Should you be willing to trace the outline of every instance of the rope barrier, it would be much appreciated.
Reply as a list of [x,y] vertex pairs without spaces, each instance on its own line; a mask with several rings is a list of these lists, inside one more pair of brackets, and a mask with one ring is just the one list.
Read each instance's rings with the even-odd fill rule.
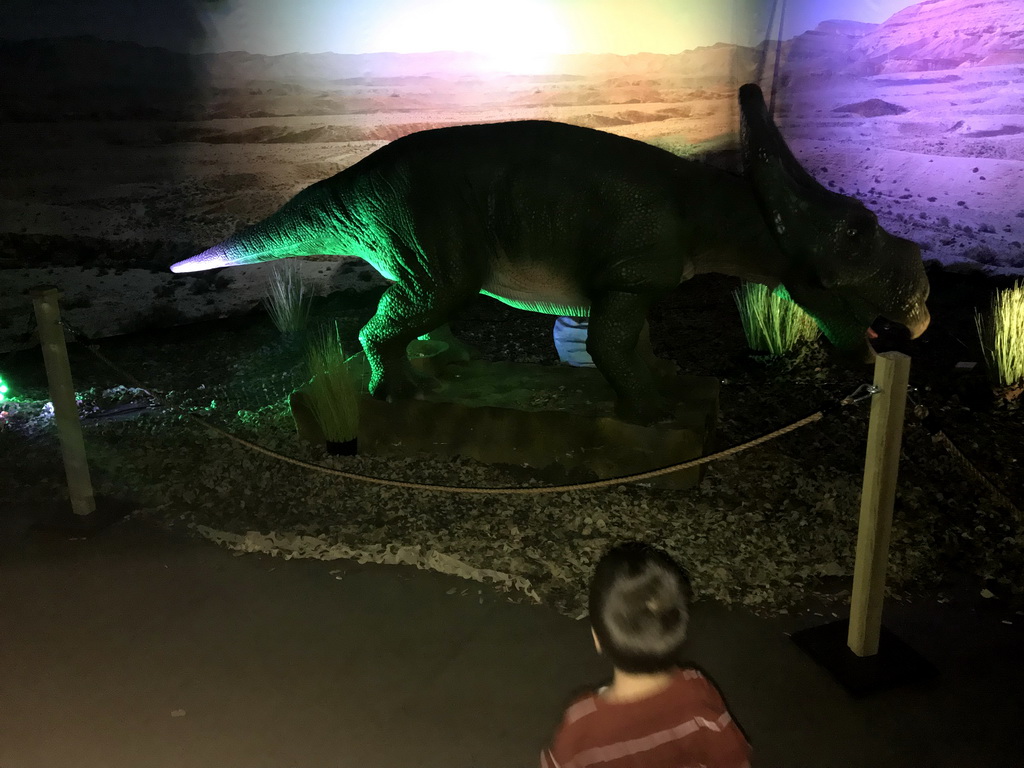
[[[643,481],[726,458],[758,446],[820,420],[839,407],[856,403],[876,393],[878,389],[871,385],[861,385],[854,393],[840,401],[788,425],[746,442],[703,457],[641,473],[581,483],[552,486],[526,487],[465,487],[394,480],[349,472],[291,457],[239,437],[210,424],[191,413],[183,414],[208,430],[255,451],[293,465],[343,478],[385,486],[427,491],[471,494],[510,495],[527,495],[594,490],[610,486]],[[133,384],[156,402],[161,402],[145,384],[100,353],[96,345],[86,344],[86,348],[107,366]],[[74,336],[81,337],[72,327],[63,323]]]
[[945,433],[938,424],[934,415],[929,412],[928,408],[914,402],[913,398],[908,396],[908,400],[914,407],[914,412],[920,420],[922,426],[932,438],[933,443],[940,443],[968,477],[975,480],[987,489],[994,500],[1012,513],[1020,526],[1024,527],[1024,512],[966,457]]
[[[291,457],[239,437],[211,424],[190,413],[183,414],[208,430],[255,451],[293,465],[343,478],[385,486],[427,491],[471,494],[510,495],[525,495],[592,490],[622,484],[640,482],[727,458],[758,446],[822,419],[839,408],[859,402],[872,396],[880,391],[873,385],[863,384],[849,396],[836,403],[788,425],[746,442],[703,457],[641,473],[595,481],[555,486],[525,487],[465,487],[394,480],[349,472]],[[1024,513],[981,472],[970,461],[940,429],[928,429],[934,441],[941,443],[967,474],[985,487],[995,500],[1011,511],[1020,525],[1024,526]],[[85,347],[107,366],[133,384],[156,402],[161,402],[146,385],[103,355],[94,344],[84,343]],[[87,338],[62,320],[63,325],[79,340]]]
[[468,487],[431,484],[393,480],[348,472],[293,458],[238,437],[188,414],[205,427],[253,450],[303,468],[320,471],[340,477],[387,486],[419,490],[471,494],[491,494],[524,495],[594,490],[608,486],[639,482],[726,458],[774,439],[823,418],[826,413],[822,410],[780,429],[731,448],[696,459],[637,474],[567,485],[530,487]]
[[985,487],[996,501],[1012,512],[1018,524],[1024,527],[1024,512],[1014,504],[1014,502],[994,485],[980,470],[976,468],[948,437],[943,431],[939,430],[931,434],[934,442],[941,443],[947,451],[961,467],[964,472]]

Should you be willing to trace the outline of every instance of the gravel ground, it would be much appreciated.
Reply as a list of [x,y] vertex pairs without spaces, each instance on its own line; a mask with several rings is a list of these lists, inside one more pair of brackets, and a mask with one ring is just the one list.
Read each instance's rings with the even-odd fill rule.
[[[214,539],[240,551],[273,552],[288,557],[350,558],[379,562],[405,562],[503,586],[511,599],[541,601],[572,617],[585,611],[585,587],[596,558],[615,541],[636,538],[655,540],[689,565],[697,594],[748,606],[765,616],[793,610],[811,598],[835,606],[847,598],[853,566],[868,411],[864,402],[763,446],[711,466],[699,489],[672,492],[631,485],[569,493],[484,497],[380,487],[300,468],[257,453],[197,426],[185,412],[286,455],[354,473],[411,481],[473,486],[519,486],[530,482],[522,472],[460,460],[330,457],[295,436],[286,395],[302,381],[297,347],[281,339],[262,315],[107,341],[99,350],[154,389],[168,409],[110,417],[117,405],[149,402],[124,376],[108,370],[80,345],[71,345],[72,365],[86,416],[86,438],[97,493],[134,500],[139,516]],[[908,417],[890,554],[889,586],[891,597],[904,600],[947,583],[954,573],[967,574],[982,588],[1018,604],[1024,595],[1024,527],[956,463],[931,434],[939,428],[1020,507],[1024,486],[1020,473],[1024,410],[994,395],[979,366],[970,372],[955,368],[957,362],[980,362],[971,330],[974,305],[983,306],[995,283],[985,278],[932,272],[934,326],[921,341],[879,340],[914,355],[912,403],[920,408]],[[771,362],[749,356],[730,294],[736,282],[707,275],[687,283],[656,309],[652,322],[655,348],[689,373],[718,376],[723,382],[717,444],[724,448],[789,423],[841,398],[871,379],[870,368],[851,370],[834,363],[821,342],[788,359]],[[34,509],[66,493],[37,350],[8,354],[0,368],[22,400],[10,404],[0,427],[0,442],[14,509]],[[487,358],[555,364],[550,319],[480,299],[452,327]],[[350,348],[377,295],[334,294],[315,305],[317,319],[338,318]]]

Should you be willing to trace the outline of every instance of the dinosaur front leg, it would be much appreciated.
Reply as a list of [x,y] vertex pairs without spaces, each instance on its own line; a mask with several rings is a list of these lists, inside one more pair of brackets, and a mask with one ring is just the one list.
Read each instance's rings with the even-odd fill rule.
[[380,399],[411,397],[419,387],[419,380],[408,359],[406,349],[411,341],[432,331],[445,323],[454,308],[452,301],[445,299],[438,290],[424,290],[423,286],[408,287],[395,282],[383,294],[376,313],[361,331],[359,338],[371,370],[369,389],[371,395]]
[[625,420],[645,424],[671,418],[673,410],[670,401],[659,394],[653,372],[638,350],[638,343],[646,321],[649,299],[643,295],[620,292],[608,292],[593,302],[588,329],[587,350],[599,371],[603,374],[617,395],[616,413]]

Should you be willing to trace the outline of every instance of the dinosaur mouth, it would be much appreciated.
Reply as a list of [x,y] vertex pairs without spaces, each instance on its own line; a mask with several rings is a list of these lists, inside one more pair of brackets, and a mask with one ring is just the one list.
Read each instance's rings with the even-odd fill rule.
[[896,307],[875,301],[860,294],[860,296],[843,296],[843,302],[850,318],[859,317],[859,326],[865,327],[864,338],[867,343],[890,340],[900,342],[916,339],[922,335],[930,324],[930,313],[923,301],[906,304]]
[[866,329],[866,339],[871,340],[894,338],[898,338],[904,341],[916,339],[922,335],[930,324],[930,314],[926,307],[920,306],[907,313],[900,312],[894,313],[879,313]]

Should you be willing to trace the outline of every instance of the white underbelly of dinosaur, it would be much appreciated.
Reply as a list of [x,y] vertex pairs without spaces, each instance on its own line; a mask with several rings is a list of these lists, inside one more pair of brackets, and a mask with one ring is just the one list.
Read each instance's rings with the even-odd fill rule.
[[590,302],[568,276],[554,272],[538,264],[517,265],[513,267],[505,263],[494,271],[480,292],[516,308],[560,316],[589,316]]

